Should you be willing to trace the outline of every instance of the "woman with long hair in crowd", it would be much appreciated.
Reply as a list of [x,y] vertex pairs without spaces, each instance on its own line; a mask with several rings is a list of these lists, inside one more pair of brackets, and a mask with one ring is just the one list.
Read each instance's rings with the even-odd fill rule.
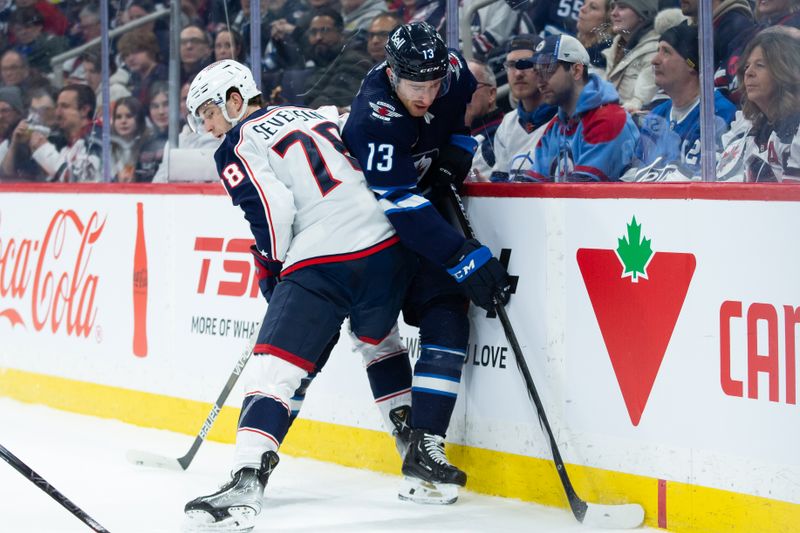
[[121,182],[129,182],[136,181],[136,171],[140,150],[148,135],[145,110],[137,98],[129,96],[119,99],[114,106],[111,125],[112,135],[111,139],[112,155],[112,174],[115,180]]
[[151,87],[149,95],[149,111],[148,115],[151,126],[152,133],[143,144],[139,156],[139,167],[137,171],[137,181],[151,182],[162,160],[164,152],[164,147],[168,139],[169,119],[168,84],[164,82],[156,82]]
[[586,49],[591,60],[590,71],[605,78],[606,58],[601,52],[611,46],[612,40],[610,10],[611,4],[610,0],[586,0],[580,8],[577,23],[577,38]]
[[222,29],[216,35],[214,43],[214,56],[216,62],[224,59],[233,59],[243,64],[245,57],[241,35],[234,30]]
[[800,40],[778,27],[760,32],[745,48],[737,75],[739,85],[743,88],[742,101],[742,119],[730,129],[740,134],[723,139],[727,144],[717,166],[718,180],[743,180],[749,182],[783,182],[800,183]]

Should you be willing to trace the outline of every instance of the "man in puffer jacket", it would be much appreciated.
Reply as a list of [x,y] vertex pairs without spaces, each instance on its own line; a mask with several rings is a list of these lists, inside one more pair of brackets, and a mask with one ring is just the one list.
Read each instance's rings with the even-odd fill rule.
[[618,94],[612,85],[593,74],[588,74],[589,54],[576,38],[567,35],[549,36],[538,46],[534,61],[539,77],[540,90],[546,103],[558,106],[558,113],[547,126],[535,149],[533,168],[529,172],[531,178],[540,181],[567,181],[582,182],[617,181],[630,163],[640,135],[630,116],[620,105]]

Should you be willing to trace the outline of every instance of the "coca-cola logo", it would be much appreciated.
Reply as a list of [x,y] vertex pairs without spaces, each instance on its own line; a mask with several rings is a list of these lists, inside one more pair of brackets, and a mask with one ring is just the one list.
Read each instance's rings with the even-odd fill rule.
[[42,239],[6,237],[2,235],[2,219],[0,219],[0,319],[6,319],[13,327],[20,325],[40,331],[48,327],[53,334],[65,328],[67,335],[88,337],[94,326],[97,310],[95,304],[98,276],[90,273],[89,266],[93,246],[101,236],[105,223],[105,218],[101,223],[97,212],[92,212],[85,223],[74,210],[58,210],[51,219]]

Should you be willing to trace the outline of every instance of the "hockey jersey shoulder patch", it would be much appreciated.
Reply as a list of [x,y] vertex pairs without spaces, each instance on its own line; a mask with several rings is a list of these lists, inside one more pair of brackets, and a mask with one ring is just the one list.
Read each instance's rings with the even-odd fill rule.
[[369,105],[372,110],[370,117],[386,122],[390,122],[393,118],[397,118],[402,116],[396,109],[394,105],[378,100],[377,102],[369,101]]

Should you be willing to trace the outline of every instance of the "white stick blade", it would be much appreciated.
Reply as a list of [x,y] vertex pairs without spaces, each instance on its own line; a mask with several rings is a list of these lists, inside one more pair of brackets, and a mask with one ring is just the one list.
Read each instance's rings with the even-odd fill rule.
[[584,517],[583,524],[596,528],[609,529],[632,529],[641,526],[644,520],[644,510],[641,505],[635,504],[605,505],[587,502],[588,506],[586,514]]
[[127,460],[133,464],[140,466],[159,468],[174,470],[184,470],[177,459],[163,456],[143,451],[135,450],[129,450],[126,454]]

